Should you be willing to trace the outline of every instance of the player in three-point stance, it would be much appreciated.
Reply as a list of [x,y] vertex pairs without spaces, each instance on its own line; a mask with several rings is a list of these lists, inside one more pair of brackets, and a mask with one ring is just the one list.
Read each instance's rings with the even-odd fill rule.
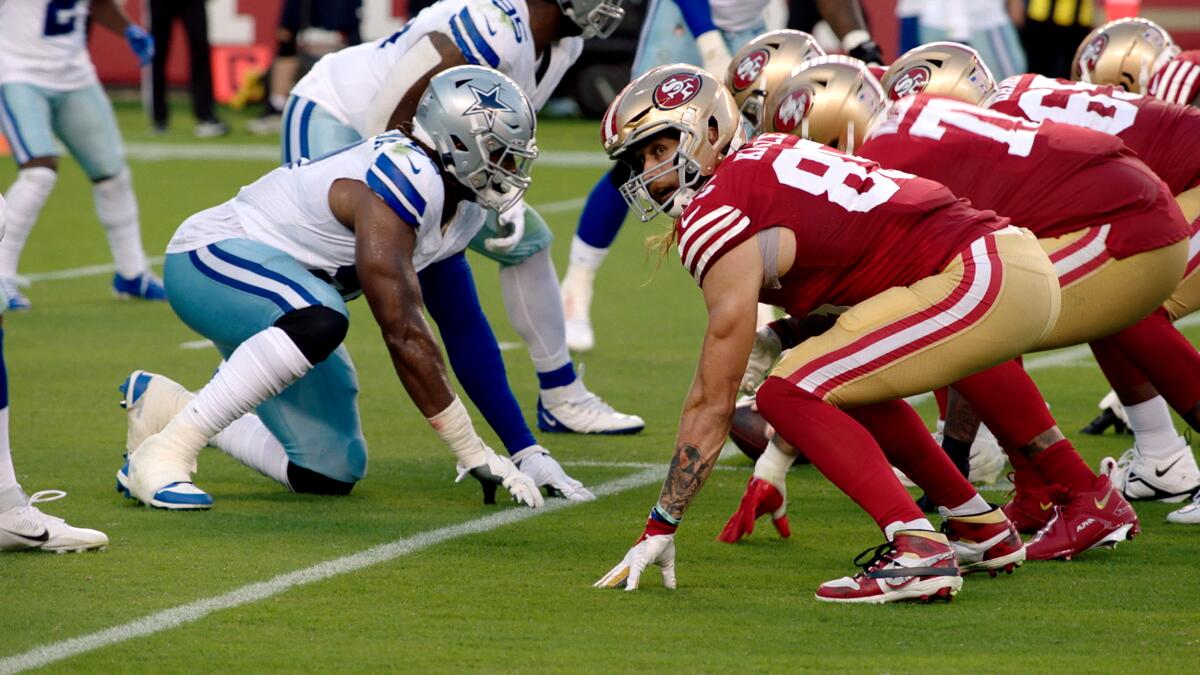
[[[709,315],[697,373],[684,404],[673,460],[661,494],[637,543],[597,586],[635,588],[647,565],[662,565],[667,586],[675,586],[674,531],[712,469],[729,430],[734,400],[755,336],[756,302],[762,300],[801,316],[824,304],[853,306],[828,331],[796,348],[778,365],[758,392],[758,409],[788,443],[800,448],[818,469],[873,517],[887,541],[863,553],[861,573],[822,584],[816,598],[836,602],[882,602],[952,596],[962,585],[956,554],[985,528],[1010,547],[1008,566],[1025,557],[1018,534],[1001,512],[984,501],[937,446],[902,397],[941,386],[1017,356],[1052,329],[1059,307],[1059,292],[1052,265],[1031,234],[990,212],[975,210],[938,184],[790,136],[768,133],[742,148],[741,122],[731,95],[712,76],[692,66],[667,66],[636,80],[617,97],[601,123],[606,152],[632,165],[632,206],[645,220],[662,211],[678,219],[668,241],[677,241],[681,260],[702,290]],[[950,507],[951,519],[967,520],[948,537],[936,531],[896,479],[889,460]],[[894,433],[912,429],[886,455],[871,433]],[[895,251],[905,251],[903,264],[897,264]]]
[[[363,294],[380,326],[397,373],[414,403],[456,455],[460,479],[468,473],[486,484],[501,484],[519,501],[537,508],[544,502],[536,481],[485,445],[449,384],[441,355],[423,315],[421,276],[440,264],[461,264],[463,249],[483,224],[486,208],[503,208],[520,199],[529,184],[528,166],[536,156],[534,111],[517,85],[497,70],[464,65],[435,76],[418,104],[410,136],[396,131],[374,136],[312,161],[302,160],[281,167],[241,190],[234,199],[188,218],[169,243],[164,276],[169,302],[182,321],[215,343],[225,360],[211,381],[194,395],[162,376],[135,371],[124,386],[129,419],[128,460],[118,473],[118,487],[143,503],[166,509],[208,509],[213,499],[191,482],[198,452],[210,443],[296,492],[346,495],[366,471],[366,450],[358,415],[356,374],[342,342],[348,328],[346,301]],[[564,473],[543,448],[534,447],[513,459],[572,499],[590,499],[592,494]],[[459,291],[475,294],[473,285]]]

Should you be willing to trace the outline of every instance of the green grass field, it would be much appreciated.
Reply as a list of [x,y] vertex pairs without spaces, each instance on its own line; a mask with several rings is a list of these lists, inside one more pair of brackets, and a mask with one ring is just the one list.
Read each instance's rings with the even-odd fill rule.
[[[26,491],[60,487],[71,494],[45,511],[109,533],[109,550],[85,555],[12,554],[0,556],[0,673],[36,661],[4,659],[42,649],[60,671],[622,671],[667,672],[796,671],[933,672],[1194,671],[1200,659],[1200,529],[1165,524],[1170,505],[1138,505],[1144,534],[1114,551],[1092,551],[1069,563],[1029,563],[1009,578],[970,578],[951,605],[866,607],[826,606],[811,597],[819,582],[852,572],[851,559],[881,538],[867,517],[808,466],[789,478],[794,535],[786,541],[761,528],[748,542],[733,547],[714,540],[740,495],[751,464],[739,456],[722,462],[678,533],[679,590],[665,591],[652,571],[638,593],[593,590],[590,584],[623,556],[655,501],[703,330],[704,306],[688,275],[670,258],[657,275],[640,242],[651,228],[629,224],[599,278],[594,314],[599,347],[583,357],[589,386],[619,408],[645,416],[646,432],[627,438],[542,437],[573,475],[607,492],[598,502],[532,514],[512,506],[484,506],[473,481],[453,485],[453,460],[406,398],[364,302],[355,302],[348,345],[356,360],[362,387],[360,405],[370,452],[370,473],[348,498],[293,496],[215,450],[203,452],[197,482],[218,500],[208,513],[166,513],[138,507],[113,492],[126,429],[117,386],[132,368],[163,372],[194,388],[204,383],[219,359],[213,349],[180,348],[196,338],[165,306],[114,301],[107,273],[37,282],[27,291],[35,310],[5,317],[15,463]],[[147,250],[156,256],[185,216],[221,201],[271,167],[271,161],[191,160],[132,161]],[[110,261],[85,178],[68,160],[25,253],[23,275],[75,269]],[[1095,402],[1107,387],[1088,355],[1034,372],[1065,431],[1074,434],[1095,412]],[[579,208],[562,202],[585,196],[601,169],[544,166],[536,170],[531,205],[558,204],[547,216],[558,236],[555,258],[562,271]],[[538,135],[543,150],[597,150],[594,123],[546,122]],[[519,343],[502,310],[493,262],[472,256],[480,292],[501,341]],[[537,379],[519,347],[505,353],[511,381],[532,424]],[[151,138],[139,113],[122,105],[120,115],[128,143],[197,144],[183,130]],[[1125,450],[1130,438],[1073,436],[1090,463]],[[395,545],[315,570],[311,567],[397,541]],[[274,141],[239,135],[204,146]],[[0,169],[0,187],[7,188],[15,172],[9,162]],[[301,570],[271,586],[245,587]]]

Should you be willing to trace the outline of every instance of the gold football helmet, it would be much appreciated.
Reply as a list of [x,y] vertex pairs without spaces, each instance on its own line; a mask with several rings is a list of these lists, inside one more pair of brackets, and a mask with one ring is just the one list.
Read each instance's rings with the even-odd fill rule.
[[764,131],[787,133],[818,142],[849,153],[861,144],[871,118],[887,103],[882,88],[863,62],[850,57],[834,55],[812,59],[798,67],[792,76],[767,97],[764,118]]
[[[717,79],[702,68],[685,64],[672,64],[653,69],[627,85],[612,102],[602,120],[601,136],[604,149],[611,158],[626,162],[632,169],[632,177],[618,189],[626,201],[645,223],[661,212],[676,218],[680,215],[702,182],[711,176],[721,161],[745,142],[746,134],[732,96]],[[642,159],[634,153],[646,142],[664,132],[679,136],[679,144],[671,156],[651,167],[644,167]],[[679,188],[661,204],[650,195],[648,185],[669,170],[678,172]]]
[[893,100],[921,92],[946,96],[977,105],[995,90],[996,82],[991,72],[978,53],[969,46],[952,42],[932,42],[915,48],[904,54],[889,67],[881,81],[882,86],[888,97]]
[[1164,29],[1149,19],[1135,17],[1115,20],[1095,28],[1080,45],[1072,63],[1072,79],[1099,84],[1119,86],[1132,93],[1144,93],[1151,77],[1172,58],[1179,54],[1180,49]]
[[746,44],[734,55],[725,78],[725,84],[732,93],[739,110],[754,127],[756,132],[763,131],[761,115],[766,98],[773,89],[785,81],[794,69],[807,59],[825,55],[824,51],[810,34],[790,29],[782,29],[765,33]]

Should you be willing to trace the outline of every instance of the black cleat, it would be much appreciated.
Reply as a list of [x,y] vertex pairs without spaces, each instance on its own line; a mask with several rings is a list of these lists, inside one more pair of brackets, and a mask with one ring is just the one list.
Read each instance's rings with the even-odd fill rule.
[[1124,422],[1109,408],[1105,408],[1102,412],[1081,429],[1081,433],[1089,435],[1102,435],[1109,427],[1113,427],[1115,433],[1119,434],[1128,433],[1132,433]]

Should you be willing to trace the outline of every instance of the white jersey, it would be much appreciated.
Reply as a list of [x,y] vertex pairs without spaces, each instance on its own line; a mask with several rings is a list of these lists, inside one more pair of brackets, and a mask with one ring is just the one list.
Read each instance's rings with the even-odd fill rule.
[[0,3],[0,84],[20,82],[60,91],[79,89],[97,82],[96,72],[88,54],[86,30],[91,0],[7,0]]
[[395,131],[375,136],[312,161],[304,160],[277,168],[250,185],[242,188],[233,200],[193,215],[182,224],[168,245],[167,253],[185,253],[225,239],[240,238],[261,242],[287,253],[308,269],[324,273],[344,295],[353,295],[357,288],[355,248],[355,233],[336,220],[329,206],[328,194],[333,182],[344,177],[362,181],[384,200],[402,220],[412,226],[418,234],[412,263],[417,271],[463,250],[484,223],[485,211],[474,202],[461,202],[452,221],[443,229],[444,188],[438,166],[402,133]]
[[341,122],[364,134],[368,108],[393,67],[399,66],[407,52],[428,33],[441,33],[454,41],[467,63],[492,67],[511,77],[527,95],[536,110],[543,105],[582,50],[583,40],[577,36],[556,41],[538,60],[534,47],[526,0],[442,0],[422,11],[400,30],[389,37],[347,48],[325,56],[293,87],[292,94],[314,101]]
[[771,0],[709,0],[710,10],[714,24],[724,32],[740,32],[754,28],[760,24],[764,13]]

